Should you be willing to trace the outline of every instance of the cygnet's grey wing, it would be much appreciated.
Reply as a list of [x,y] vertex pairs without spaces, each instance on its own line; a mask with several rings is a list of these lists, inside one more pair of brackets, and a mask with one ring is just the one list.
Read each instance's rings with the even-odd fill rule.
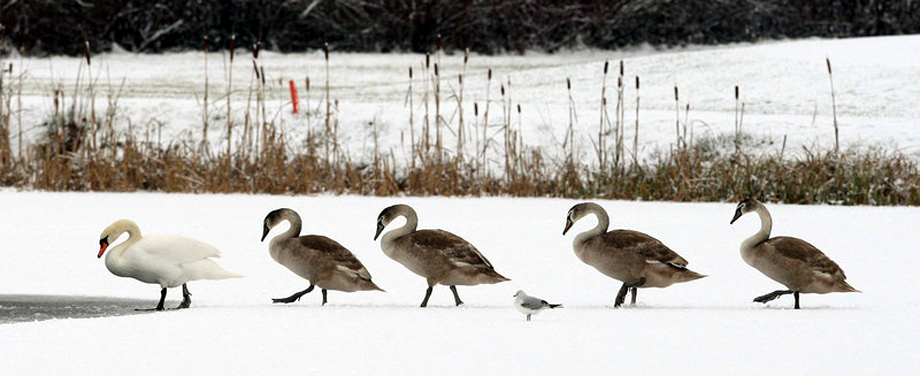
[[527,295],[521,302],[522,307],[530,309],[537,310],[548,307],[548,303],[545,301],[538,298],[532,297]]

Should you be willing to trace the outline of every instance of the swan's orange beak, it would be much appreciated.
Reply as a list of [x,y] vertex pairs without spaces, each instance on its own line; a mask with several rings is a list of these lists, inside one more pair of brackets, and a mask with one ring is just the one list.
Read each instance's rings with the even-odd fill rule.
[[106,237],[100,240],[100,249],[97,258],[101,258],[107,248],[109,244]]

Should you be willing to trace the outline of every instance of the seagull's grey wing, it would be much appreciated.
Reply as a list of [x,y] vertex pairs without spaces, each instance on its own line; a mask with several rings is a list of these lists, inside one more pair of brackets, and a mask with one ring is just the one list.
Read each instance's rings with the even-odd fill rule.
[[537,310],[544,308],[548,306],[547,302],[538,298],[532,297],[527,295],[521,302],[522,307],[530,309]]

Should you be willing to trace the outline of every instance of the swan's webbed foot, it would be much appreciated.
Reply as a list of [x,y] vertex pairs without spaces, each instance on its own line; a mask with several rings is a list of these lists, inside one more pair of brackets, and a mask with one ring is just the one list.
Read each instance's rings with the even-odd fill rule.
[[315,286],[311,284],[307,289],[296,293],[288,297],[284,298],[280,298],[272,299],[272,303],[283,303],[287,304],[292,303],[299,300],[302,296],[312,291]]
[[[614,307],[617,308],[621,306],[625,302],[625,298],[627,293],[630,289],[634,289],[645,284],[646,280],[646,277],[641,277],[639,280],[633,283],[624,283],[619,290],[617,295],[615,299],[615,303]],[[635,300],[635,295],[633,295],[633,305]]]
[[189,308],[191,303],[191,299],[190,298],[192,294],[189,291],[186,284],[183,284],[182,287],[183,295],[183,299],[182,301],[176,309],[182,309]]
[[457,291],[456,286],[452,285],[450,287],[451,292],[452,291],[455,301],[456,306],[459,306],[464,304],[461,300],[459,296]]
[[791,290],[778,290],[773,292],[754,298],[753,302],[765,303],[776,299],[783,295],[790,294],[794,294],[796,301],[796,308],[798,308],[798,292]]

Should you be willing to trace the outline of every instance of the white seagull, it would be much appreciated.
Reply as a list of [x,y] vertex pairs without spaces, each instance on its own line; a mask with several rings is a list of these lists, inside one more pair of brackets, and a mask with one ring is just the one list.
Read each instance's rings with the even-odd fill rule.
[[542,310],[547,309],[563,308],[561,304],[551,304],[546,301],[536,297],[529,296],[522,290],[520,290],[515,293],[514,307],[520,312],[526,314],[527,318],[527,322],[531,320],[531,315],[539,314]]

